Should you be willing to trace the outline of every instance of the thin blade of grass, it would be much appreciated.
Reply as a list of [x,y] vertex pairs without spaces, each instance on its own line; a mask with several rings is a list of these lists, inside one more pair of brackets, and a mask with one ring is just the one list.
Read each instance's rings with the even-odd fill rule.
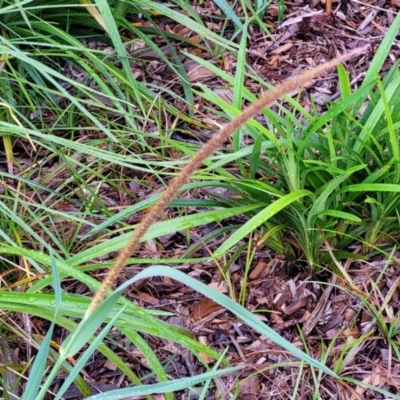
[[53,278],[54,298],[54,316],[47,333],[42,342],[39,351],[31,368],[28,381],[22,398],[24,400],[33,400],[37,399],[37,395],[45,373],[50,346],[55,326],[55,321],[61,308],[61,294],[60,279],[55,259],[52,254],[50,258]]
[[303,189],[288,194],[277,200],[273,203],[268,206],[263,210],[256,215],[247,222],[236,232],[232,235],[214,252],[213,257],[217,257],[221,256],[238,243],[242,239],[256,229],[274,215],[292,203],[305,196],[314,196],[310,191]]
[[[69,372],[63,384],[58,391],[56,396],[54,400],[60,400],[63,395],[81,372],[89,359],[93,354],[111,329],[115,324],[118,318],[123,311],[123,307],[119,312],[115,314],[105,327],[97,334],[96,334],[95,338],[90,345],[79,358],[73,369]],[[84,336],[85,344],[89,336]],[[104,318],[102,322],[103,324],[105,321],[105,314],[103,314]],[[86,335],[82,330],[81,335]]]
[[209,372],[192,377],[179,379],[176,380],[149,385],[145,385],[138,387],[121,389],[109,391],[105,393],[92,396],[85,400],[100,400],[123,399],[128,399],[135,396],[150,394],[160,394],[169,393],[186,389],[204,382],[208,380],[213,379],[230,374],[239,370],[243,367],[232,367],[221,370]]
[[232,8],[227,2],[226,0],[214,0],[214,2],[221,10],[238,28],[243,31],[244,30],[244,26],[240,20],[237,16],[235,12]]
[[197,280],[177,270],[164,266],[153,266],[144,270],[119,287],[117,290],[122,291],[131,284],[142,279],[155,276],[167,276],[193,288],[198,292],[212,299],[217,303],[221,305],[234,314],[251,327],[261,334],[267,336],[271,341],[289,351],[292,355],[331,376],[337,378],[336,374],[325,365],[312,358],[297,347],[285,339],[250,312],[231,299]]
[[[155,223],[148,231],[143,238],[143,241],[163,236],[169,233],[192,228],[238,215],[257,208],[261,206],[261,204],[251,204],[248,205],[219,210],[213,210],[197,214],[193,214],[166,221]],[[67,262],[72,266],[77,266],[83,263],[94,259],[102,255],[119,250],[124,247],[132,233],[127,233],[115,238],[109,239],[106,244],[102,243],[86,250],[70,258]]]

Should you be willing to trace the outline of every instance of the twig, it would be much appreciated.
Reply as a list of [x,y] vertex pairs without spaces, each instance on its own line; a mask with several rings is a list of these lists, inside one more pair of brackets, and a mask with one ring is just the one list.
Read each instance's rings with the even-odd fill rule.
[[326,13],[330,14],[331,12],[332,14],[332,0],[326,0]]

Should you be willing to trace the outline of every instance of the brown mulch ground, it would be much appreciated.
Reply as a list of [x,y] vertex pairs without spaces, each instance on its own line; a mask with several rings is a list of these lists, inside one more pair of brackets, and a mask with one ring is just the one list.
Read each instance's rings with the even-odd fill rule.
[[[287,260],[283,256],[263,249],[257,253],[249,277],[245,308],[257,312],[261,319],[288,340],[318,359],[327,354],[326,365],[334,367],[346,347],[363,337],[355,352],[349,355],[340,373],[400,395],[400,365],[396,355],[377,329],[368,305],[379,309],[387,302],[381,313],[384,326],[400,313],[400,301],[398,289],[400,278],[400,254],[395,254],[388,266],[385,258],[365,261],[349,261],[343,264],[348,276],[347,280],[335,279],[328,273],[315,276],[301,266]],[[274,84],[357,46],[366,43],[371,45],[369,53],[347,66],[354,89],[359,85],[379,44],[398,10],[388,1],[376,0],[368,4],[352,1],[334,3],[332,14],[325,14],[323,6],[314,1],[309,5],[299,2],[285,2],[286,9],[283,21],[278,21],[278,6],[271,4],[266,11],[263,21],[271,26],[271,36],[259,32],[257,27],[251,27],[247,56],[254,73],[264,80]],[[165,319],[194,333],[200,341],[221,353],[228,349],[226,356],[231,364],[245,366],[239,375],[242,380],[240,399],[291,399],[300,369],[293,365],[293,357],[246,326],[211,300],[203,298],[196,291],[170,279],[159,277],[135,287],[125,295],[140,306],[172,312],[175,316]],[[204,372],[204,367],[187,351],[157,338],[146,337],[163,364],[169,364],[167,372],[171,378],[182,378]],[[181,89],[170,70],[154,59],[154,54],[146,48],[137,53],[145,62],[152,60],[145,68],[137,64],[135,72],[138,78],[168,87],[180,93]],[[385,397],[357,386],[346,385],[329,377],[323,377],[320,384],[321,399],[381,399]],[[124,380],[108,361],[99,354],[86,368],[87,377],[96,382],[93,389],[106,390],[123,386]],[[309,93],[323,112],[326,101],[335,100],[339,95],[336,73],[332,73],[312,83],[308,91],[301,94],[301,104],[310,110]],[[144,245],[139,255],[161,258],[178,257],[186,245],[185,238],[180,232],[155,246],[151,241]],[[221,280],[221,274],[214,263],[204,262],[193,265],[179,265],[181,270],[228,295],[228,288]],[[188,60],[183,60],[192,83],[201,82],[229,98],[231,94],[213,74]],[[230,399],[236,382],[233,377],[217,378],[218,388],[210,389],[207,399]],[[205,1],[200,4],[193,2],[192,6],[218,30],[223,29],[217,18],[220,12],[211,1]],[[316,389],[311,369],[304,368],[296,399],[312,399]],[[241,288],[245,264],[245,254],[235,262],[230,270],[232,285],[237,299]],[[148,373],[142,356],[135,348],[129,348],[124,357],[140,377]],[[194,41],[199,40],[182,27],[161,18],[158,26],[166,31],[185,36]],[[400,44],[396,41],[382,71],[387,71],[400,54]],[[122,196],[113,189],[102,188],[110,204],[120,204]],[[207,130],[189,126],[184,130],[191,131],[197,142],[207,140]],[[175,399],[196,399],[196,392],[186,391],[176,394]],[[129,266],[121,278],[121,282],[139,271],[139,267]],[[234,75],[236,65],[228,59],[221,67]],[[248,85],[256,94],[261,90],[258,83],[249,78]],[[141,199],[152,194],[150,188],[134,187],[142,191]],[[199,49],[185,44],[185,49],[201,56]],[[199,229],[192,232],[193,238],[199,238],[206,233]],[[76,390],[72,389],[65,398],[79,398]],[[191,137],[176,134],[175,139],[190,141]],[[71,286],[67,291],[80,293],[81,288]],[[369,299],[367,304],[363,304],[358,293]],[[199,101],[199,113],[207,106]],[[200,119],[200,123],[209,124],[209,119]],[[182,48],[182,43],[176,43],[177,52]],[[148,378],[145,383],[154,383],[154,378]],[[158,400],[165,399],[162,395],[152,397]],[[158,46],[166,46],[161,37]],[[210,225],[209,230],[219,227]],[[356,253],[362,249],[352,248]],[[216,247],[210,244],[211,252]],[[116,335],[115,340],[124,340]]]

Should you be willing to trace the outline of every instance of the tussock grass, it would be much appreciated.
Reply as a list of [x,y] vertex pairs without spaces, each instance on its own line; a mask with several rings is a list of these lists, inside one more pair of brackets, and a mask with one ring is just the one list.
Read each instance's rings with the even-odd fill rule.
[[[245,63],[247,28],[252,22],[268,33],[260,18],[261,9],[254,9],[249,2],[243,2],[244,18],[238,18],[225,1],[218,2],[227,22],[231,20],[237,30],[231,38],[208,29],[197,12],[182,1],[169,6],[155,2],[95,2],[98,7],[73,3],[34,1],[2,4],[0,12],[0,120],[2,143],[0,218],[2,287],[0,291],[0,308],[3,314],[1,333],[6,365],[15,364],[10,357],[15,338],[20,338],[36,357],[32,368],[17,364],[1,371],[4,383],[11,374],[14,380],[3,384],[5,398],[14,395],[26,399],[43,399],[60,369],[68,372],[68,378],[55,396],[59,399],[73,381],[86,399],[92,392],[80,374],[88,358],[97,350],[114,363],[134,386],[117,393],[122,396],[163,393],[171,400],[173,391],[187,389],[235,371],[218,352],[198,342],[190,332],[162,321],[157,312],[140,308],[123,296],[123,290],[137,280],[158,275],[168,276],[195,288],[204,295],[214,298],[254,329],[278,343],[300,360],[299,370],[306,367],[316,383],[314,397],[319,397],[321,377],[366,387],[371,385],[346,377],[344,366],[366,336],[344,347],[337,364],[330,368],[325,364],[332,348],[319,356],[299,350],[234,301],[180,272],[164,265],[203,260],[197,256],[195,244],[185,252],[183,258],[155,260],[148,256],[131,258],[130,263],[152,265],[119,287],[92,315],[88,325],[79,324],[100,282],[91,275],[113,264],[113,253],[124,247],[140,219],[129,220],[153,206],[162,190],[199,148],[196,144],[181,144],[170,135],[175,131],[207,127],[194,108],[200,97],[222,123],[239,114],[244,101],[253,102],[256,96],[244,86],[251,69]],[[240,255],[237,251],[263,245],[296,261],[300,256],[307,268],[341,270],[336,261],[357,256],[349,252],[349,244],[362,243],[363,257],[390,252],[398,243],[399,145],[400,112],[396,95],[400,81],[397,62],[381,80],[377,75],[400,26],[398,16],[382,43],[360,87],[353,93],[344,67],[338,67],[342,97],[322,115],[306,111],[296,100],[286,99],[288,105],[263,111],[263,122],[251,120],[232,140],[232,148],[223,148],[205,162],[205,166],[180,193],[206,190],[211,199],[183,198],[170,204],[179,213],[153,225],[145,236],[144,241],[241,215],[248,219],[244,226],[227,226],[203,239],[209,244],[223,232],[227,238],[208,259],[228,260],[222,268],[229,284],[229,264]],[[151,334],[188,349],[204,364],[204,375],[171,381],[154,350],[145,339]],[[185,56],[212,71],[225,84],[234,88],[231,104],[205,85],[192,86],[174,45],[177,40],[202,48],[204,58],[185,52]],[[135,78],[131,66],[150,67],[137,50],[126,53],[127,46],[151,48],[157,59],[166,64],[179,84],[180,91]],[[155,385],[142,385],[142,376],[137,376],[105,338],[112,327],[116,327],[145,357]],[[364,305],[374,317],[377,327],[398,356],[398,316],[387,324],[380,314],[390,314],[389,295],[379,307],[369,303],[367,294],[359,295]],[[13,312],[39,317],[52,322],[47,336],[33,335],[29,340],[22,327],[13,324]],[[153,20],[161,15],[189,27],[203,38],[201,45],[158,28]],[[228,54],[237,60],[237,73],[233,77],[210,62]],[[50,336],[57,325],[75,333],[56,350]],[[88,289],[83,295],[68,293],[64,281],[72,278]],[[211,188],[222,187],[238,195],[230,198],[215,193]],[[168,44],[173,57],[167,56],[158,46],[159,36]],[[150,25],[146,29],[128,22],[139,15]],[[218,361],[212,369],[203,360],[203,353]],[[133,181],[147,198],[143,199],[129,187]],[[104,43],[104,47],[90,49],[89,39]],[[397,398],[384,390],[373,386],[372,390]],[[196,214],[185,214],[192,207],[201,210]],[[244,305],[245,285],[238,301]],[[94,28],[92,38],[87,37],[87,28]],[[107,324],[100,332],[94,332],[102,323]],[[14,374],[22,370],[27,379]],[[110,392],[96,398],[116,395]],[[120,205],[111,201],[118,196]]]

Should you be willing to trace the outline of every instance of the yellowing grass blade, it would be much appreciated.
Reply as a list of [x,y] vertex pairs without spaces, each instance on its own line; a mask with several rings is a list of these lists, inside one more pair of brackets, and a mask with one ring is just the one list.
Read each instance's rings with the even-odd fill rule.
[[86,8],[87,10],[95,19],[108,34],[108,30],[103,18],[96,8],[96,6],[92,4],[90,0],[80,0],[80,3],[85,5],[89,5]]

